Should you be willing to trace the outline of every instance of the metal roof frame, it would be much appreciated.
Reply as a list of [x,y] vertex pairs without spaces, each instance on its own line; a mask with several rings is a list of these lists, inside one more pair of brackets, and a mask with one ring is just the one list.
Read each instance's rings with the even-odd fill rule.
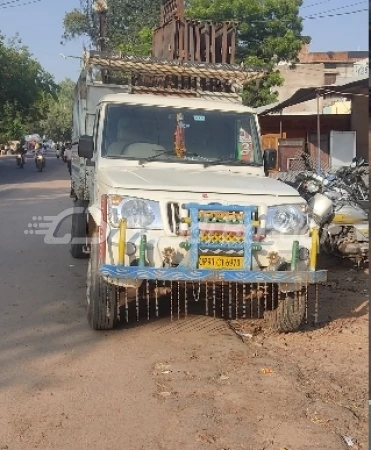
[[360,89],[367,88],[369,87],[369,77],[364,77],[360,78],[352,78],[347,82],[337,83],[330,85],[325,85],[313,87],[302,88],[298,90],[289,98],[283,101],[273,103],[256,109],[258,114],[259,115],[265,115],[276,112],[279,112],[288,107],[316,99],[318,95],[322,96],[338,94],[345,96],[350,95],[356,95]]
[[189,62],[177,60],[169,60],[150,57],[124,56],[119,54],[104,52],[91,51],[86,53],[84,60],[86,69],[93,66],[105,70],[110,70],[156,76],[174,76],[207,78],[211,78],[243,85],[253,80],[263,77],[266,72],[264,69],[257,67],[241,67],[240,65],[224,64],[215,64],[199,62]]

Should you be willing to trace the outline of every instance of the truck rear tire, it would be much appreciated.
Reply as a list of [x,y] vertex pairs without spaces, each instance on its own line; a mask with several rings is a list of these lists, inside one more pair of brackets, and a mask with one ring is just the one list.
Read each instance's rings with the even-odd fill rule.
[[290,332],[297,331],[305,321],[306,309],[306,302],[304,290],[301,291],[285,293],[284,297],[279,299],[277,307],[272,311],[266,312],[266,318],[268,319],[270,327],[279,332]]
[[87,220],[86,209],[88,205],[88,202],[80,200],[76,200],[73,208],[84,208],[84,212],[75,212],[72,216],[71,235],[70,252],[73,258],[79,259],[83,259],[88,257],[89,255],[83,251],[86,244],[82,243],[73,243],[74,239],[77,239],[86,241],[87,235]]
[[118,312],[117,305],[118,304],[117,300],[118,288],[115,286],[108,283],[100,276],[98,271],[99,267],[99,247],[95,244],[91,244],[91,250],[87,278],[87,317],[90,327],[94,330],[112,330],[116,325],[118,320],[117,313]]

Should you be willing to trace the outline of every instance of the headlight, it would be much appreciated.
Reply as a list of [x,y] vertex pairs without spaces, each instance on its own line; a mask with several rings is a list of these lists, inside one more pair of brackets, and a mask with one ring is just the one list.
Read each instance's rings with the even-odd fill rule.
[[310,193],[315,193],[319,191],[319,187],[314,181],[310,180],[307,184],[307,191]]
[[308,217],[306,211],[306,205],[282,205],[268,208],[268,212],[267,216],[266,225],[267,230],[274,230],[280,233],[287,234],[302,234],[306,232],[308,227]]
[[134,229],[163,229],[159,203],[155,201],[132,197],[126,197],[114,195],[108,195],[108,219],[109,223],[112,227],[117,228],[120,226],[120,222],[124,217],[127,221],[127,227]]

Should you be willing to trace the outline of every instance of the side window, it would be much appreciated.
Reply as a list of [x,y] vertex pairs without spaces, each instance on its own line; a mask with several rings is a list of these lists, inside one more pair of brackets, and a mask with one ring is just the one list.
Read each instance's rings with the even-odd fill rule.
[[99,124],[100,120],[101,110],[99,109],[95,118],[94,125],[93,133],[94,143],[94,151],[96,152],[98,141],[98,136]]

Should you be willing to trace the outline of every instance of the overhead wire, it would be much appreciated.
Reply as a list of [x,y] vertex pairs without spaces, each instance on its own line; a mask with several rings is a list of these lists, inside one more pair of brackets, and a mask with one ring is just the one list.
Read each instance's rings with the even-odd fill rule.
[[[330,18],[349,15],[366,11],[370,11],[368,10],[370,9],[366,8],[362,9],[344,12],[332,14],[323,14],[327,12],[325,11],[321,12],[302,17],[298,17],[302,19],[305,20],[315,19]],[[293,21],[291,20],[287,20],[275,18],[266,18],[268,19],[256,20],[249,20],[249,25],[253,24],[273,22],[274,21],[284,23],[289,23]],[[234,20],[230,19],[228,20],[232,21]]]
[[[322,14],[340,10],[352,7],[357,6],[361,4],[368,3],[368,0],[362,0],[362,1],[355,3],[350,4],[331,9],[310,14],[310,17],[314,17]],[[306,17],[308,17],[307,15]]]
[[[323,0],[321,1],[307,5],[301,6],[301,9],[309,8],[311,7],[320,5],[328,3],[332,1],[335,1],[333,0]],[[337,1],[339,0],[335,0]]]
[[302,17],[303,20],[320,19],[326,18],[330,18],[348,15],[354,14],[366,11],[369,11],[368,7],[364,9],[357,10],[346,12],[332,14],[322,15],[320,15],[324,13],[318,13],[318,15],[309,15],[311,16]]
[[[348,5],[324,11],[318,13],[314,13],[308,16],[302,17],[303,20],[309,20],[336,17],[346,15],[354,14],[366,11],[368,11],[368,8],[364,9],[357,10],[339,13],[322,15],[323,14],[329,12],[354,6],[355,6],[364,2],[360,2]],[[7,0],[7,1],[0,3],[0,9],[4,9],[24,6],[41,2],[42,0],[32,0],[26,1],[18,0]],[[332,0],[327,0],[329,1],[324,1],[315,3],[310,5],[306,5],[301,8],[304,8],[321,4],[327,3]],[[250,23],[265,23],[269,21],[269,18],[264,20],[250,21]]]
[[25,6],[38,3],[44,0],[30,0],[26,2],[21,3],[19,2],[23,0],[13,0],[6,3],[0,3],[0,9],[5,9],[19,7]]
[[1,1],[0,3],[0,6],[8,5],[9,4],[13,4],[21,1],[25,1],[23,0],[10,0],[5,1]]
[[[304,20],[310,20],[326,18],[337,17],[345,15],[353,14],[361,12],[368,11],[368,8],[359,10],[345,12],[333,14],[329,14],[323,15],[325,13],[341,9],[344,9],[348,7],[352,7],[365,2],[365,0],[364,1],[328,10],[313,14],[302,18]],[[32,0],[25,2],[21,3],[23,0],[7,0],[7,1],[0,3],[0,9],[4,9],[8,8],[24,6],[41,2],[43,0]],[[299,70],[293,69],[296,73],[308,73],[309,70],[313,71],[317,71],[316,68],[312,68],[306,67],[304,71],[302,66]],[[318,2],[310,5],[305,5],[303,8],[320,5],[321,4],[327,3],[332,0]],[[267,20],[262,21],[252,21],[255,22],[266,22]]]

